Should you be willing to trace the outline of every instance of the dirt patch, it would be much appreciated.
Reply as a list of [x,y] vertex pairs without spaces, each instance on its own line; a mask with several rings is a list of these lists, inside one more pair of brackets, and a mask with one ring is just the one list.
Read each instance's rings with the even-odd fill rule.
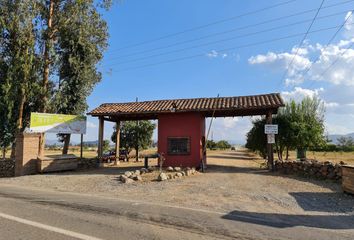
[[271,173],[259,167],[265,162],[247,151],[230,151],[226,152],[211,152],[208,156],[208,168],[206,173],[161,182],[153,181],[146,181],[124,184],[119,181],[118,176],[128,170],[132,171],[143,167],[143,163],[122,163],[117,167],[112,166],[103,168],[81,171],[28,176],[6,179],[0,179],[0,183],[4,183],[32,187],[91,194],[151,202],[224,212],[239,211],[291,214],[308,214],[312,213],[328,215],[333,214],[347,214],[353,211],[354,201],[353,197],[342,193],[340,184],[334,182],[302,178],[302,177],[282,175],[277,173]]

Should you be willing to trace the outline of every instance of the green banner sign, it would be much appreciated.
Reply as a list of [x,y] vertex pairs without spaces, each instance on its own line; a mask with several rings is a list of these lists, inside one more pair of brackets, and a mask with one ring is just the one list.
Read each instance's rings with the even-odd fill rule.
[[73,115],[56,114],[40,113],[31,113],[30,124],[30,130],[33,132],[42,132],[55,133],[78,134],[86,134],[86,120],[87,120],[85,116]]

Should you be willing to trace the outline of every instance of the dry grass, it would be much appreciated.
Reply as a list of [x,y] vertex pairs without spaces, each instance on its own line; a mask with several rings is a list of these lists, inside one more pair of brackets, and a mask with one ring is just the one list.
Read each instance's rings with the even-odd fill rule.
[[[312,159],[320,161],[329,161],[338,163],[341,161],[342,161],[349,164],[354,164],[354,152],[316,152],[308,151],[307,153],[307,157],[308,159]],[[290,159],[294,160],[295,158],[296,160],[296,153],[295,151],[291,151],[290,154]]]

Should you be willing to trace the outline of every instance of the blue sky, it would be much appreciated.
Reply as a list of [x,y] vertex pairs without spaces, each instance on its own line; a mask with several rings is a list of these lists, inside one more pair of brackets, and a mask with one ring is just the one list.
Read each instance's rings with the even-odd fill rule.
[[[327,132],[344,134],[354,132],[354,72],[349,70],[354,66],[354,51],[350,49],[354,37],[353,20],[349,12],[354,8],[354,1],[338,0],[326,0],[310,30],[317,32],[309,34],[303,44],[297,49],[322,0],[298,0],[294,1],[280,0],[269,1],[253,0],[246,1],[236,0],[152,0],[146,1],[126,0],[116,2],[110,11],[102,13],[109,26],[109,47],[99,68],[102,72],[103,78],[88,99],[89,111],[104,102],[122,102],[135,101],[137,96],[140,101],[158,99],[205,97],[224,96],[232,96],[280,92],[286,100],[293,99],[300,100],[305,96],[319,96],[327,105],[326,120]],[[250,118],[223,118],[215,121],[212,129],[214,139],[225,139],[243,142],[251,125]],[[84,139],[91,140],[97,139],[97,119],[88,117],[88,133]],[[328,47],[326,44],[344,21],[348,17],[347,23]],[[112,131],[112,124],[106,124],[105,138],[109,138]],[[281,17],[294,16],[251,27],[246,27]],[[321,76],[321,73],[334,61],[338,62]],[[285,2],[290,2],[264,11],[259,10]],[[226,31],[230,32],[192,41],[196,39]],[[291,36],[298,35],[278,41],[269,42],[273,39]],[[333,27],[325,32],[317,30]],[[177,60],[197,55],[191,59]],[[173,36],[153,41],[168,35]],[[309,11],[303,14],[295,15],[305,11]],[[248,47],[238,47],[245,45],[252,45]],[[268,42],[262,45],[255,43]],[[268,29],[280,27],[272,31]],[[305,72],[310,65],[310,71]]]

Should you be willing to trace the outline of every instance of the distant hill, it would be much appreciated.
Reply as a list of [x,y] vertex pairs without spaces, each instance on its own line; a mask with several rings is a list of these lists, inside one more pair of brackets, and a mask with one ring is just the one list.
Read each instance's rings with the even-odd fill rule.
[[[56,140],[50,139],[46,139],[46,145],[49,146],[63,146],[63,143],[59,142]],[[97,146],[98,144],[98,140],[94,141],[84,141],[83,144],[87,146]],[[75,145],[81,144],[80,143],[73,141],[71,141],[70,144],[70,145],[74,146]]]
[[354,133],[349,133],[351,134],[341,135],[337,134],[331,135],[328,136],[329,140],[331,140],[331,143],[335,144],[339,144],[338,143],[337,139],[341,137],[352,137],[354,140]]

